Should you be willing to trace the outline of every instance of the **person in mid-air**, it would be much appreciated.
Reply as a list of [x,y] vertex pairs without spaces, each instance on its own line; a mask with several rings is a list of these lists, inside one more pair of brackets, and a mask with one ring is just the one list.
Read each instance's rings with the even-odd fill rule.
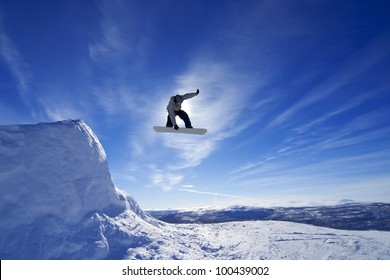
[[197,91],[193,93],[187,93],[183,95],[180,95],[172,96],[167,106],[168,115],[167,120],[166,127],[174,127],[175,131],[176,130],[180,129],[176,122],[176,116],[178,116],[184,121],[186,129],[187,128],[193,128],[190,119],[188,115],[185,111],[181,110],[181,105],[183,101],[191,98],[198,95],[199,93],[199,89],[197,89]]

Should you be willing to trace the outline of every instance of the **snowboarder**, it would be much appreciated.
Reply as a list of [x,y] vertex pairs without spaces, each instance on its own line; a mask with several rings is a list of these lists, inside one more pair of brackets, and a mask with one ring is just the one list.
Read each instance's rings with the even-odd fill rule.
[[172,96],[167,106],[167,109],[168,113],[166,127],[174,127],[175,131],[176,130],[180,129],[176,122],[176,116],[178,116],[184,121],[186,129],[187,128],[193,129],[190,119],[188,115],[185,111],[181,110],[181,105],[183,101],[191,98],[198,95],[199,93],[199,89],[197,89],[197,91],[193,93],[187,93],[183,95],[180,95]]

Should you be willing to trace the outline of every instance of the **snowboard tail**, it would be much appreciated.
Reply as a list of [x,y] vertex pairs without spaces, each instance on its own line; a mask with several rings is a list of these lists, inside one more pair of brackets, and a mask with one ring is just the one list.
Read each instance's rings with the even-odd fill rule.
[[177,130],[176,130],[172,127],[154,126],[153,128],[156,132],[163,133],[174,133],[189,134],[202,135],[206,134],[207,130],[208,129],[200,128],[180,128]]

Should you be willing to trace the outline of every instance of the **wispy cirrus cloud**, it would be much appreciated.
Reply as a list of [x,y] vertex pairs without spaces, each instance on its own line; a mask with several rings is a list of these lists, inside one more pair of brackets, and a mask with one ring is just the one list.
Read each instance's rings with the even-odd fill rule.
[[[283,192],[289,190],[299,192],[304,189],[307,194],[318,192],[332,192],[336,189],[342,190],[345,184],[351,185],[359,183],[363,177],[367,183],[371,180],[373,182],[378,178],[383,177],[388,177],[385,169],[390,163],[388,158],[390,151],[382,152],[369,152],[358,155],[342,156],[337,158],[325,159],[321,161],[309,161],[298,164],[286,158],[279,158],[269,162],[265,162],[252,167],[239,170],[238,169],[231,173],[230,181],[240,186],[253,186],[257,191],[272,192],[274,187],[279,192]],[[375,187],[374,182],[371,186]]]
[[302,98],[296,102],[286,110],[280,114],[273,120],[269,123],[269,127],[277,126],[282,124],[291,118],[300,111],[310,106],[313,106],[317,103],[323,102],[327,98],[333,97],[336,94],[342,92],[343,88],[348,85],[354,83],[360,79],[364,78],[364,74],[371,70],[375,66],[383,62],[389,56],[387,48],[387,36],[380,37],[372,41],[371,44],[357,51],[343,61],[338,70],[326,80],[322,81],[314,87]]
[[166,172],[165,170],[161,170],[155,169],[153,173],[150,175],[151,179],[151,182],[153,186],[158,186],[164,191],[170,191],[182,181],[184,177],[183,175],[175,174],[172,172]]
[[133,63],[139,60],[147,50],[147,41],[148,41],[145,30],[148,26],[142,16],[142,6],[134,2],[130,2],[121,0],[114,0],[112,1],[98,1],[97,6],[101,14],[100,24],[101,32],[98,39],[90,43],[89,48],[89,54],[91,59],[96,62],[105,63],[112,61],[117,64],[119,60],[131,58]]
[[238,198],[245,198],[242,196],[240,196],[228,194],[216,192],[210,192],[202,191],[186,188],[181,187],[180,189],[179,187],[179,191],[181,191],[198,194],[206,195],[210,195],[216,197],[220,196],[221,197]]
[[359,96],[355,98],[352,98],[351,101],[343,104],[336,104],[334,105],[335,109],[329,112],[327,112],[323,115],[313,120],[298,127],[293,129],[294,132],[300,133],[304,133],[313,128],[313,127],[317,127],[330,119],[338,116],[339,115],[349,111],[360,105],[364,102],[372,98],[373,93],[369,92],[368,94],[366,93]]
[[[265,154],[259,154],[257,161],[246,162],[239,166],[230,173],[229,182],[238,186],[252,187],[257,191],[264,191],[264,193],[272,193],[275,188],[280,194],[293,196],[302,193],[317,195],[321,192],[326,195],[346,194],[365,196],[370,194],[369,187],[377,188],[378,178],[388,178],[387,171],[390,164],[388,158],[390,151],[390,146],[385,143],[390,143],[389,109],[386,105],[367,112],[358,110],[356,115],[356,107],[370,99],[370,93],[366,93],[338,106],[331,111],[326,113],[322,116],[298,126],[287,133],[281,143]],[[385,193],[386,185],[380,184],[381,191]],[[360,188],[361,180],[364,180],[364,188]],[[354,110],[354,114],[348,114],[350,110]],[[328,122],[332,117],[336,120]],[[356,192],[352,189],[356,186]]]
[[74,100],[68,100],[62,95],[58,92],[51,91],[49,95],[40,97],[39,101],[46,115],[50,121],[57,121],[71,119],[77,119],[75,118],[84,119],[88,114],[89,107],[79,100],[75,103]]
[[376,124],[375,119],[383,116],[384,112],[358,118],[351,122],[343,129],[331,135],[326,135],[313,139],[306,139],[298,135],[288,141],[278,150],[259,157],[258,161],[244,163],[229,174],[228,183],[239,188],[251,188],[253,196],[270,195],[292,199],[294,197],[303,199],[299,196],[313,197],[320,196],[326,199],[333,197],[359,199],[363,197],[369,199],[373,190],[383,193],[384,199],[389,196],[388,168],[390,164],[390,146],[385,144],[378,146],[375,143],[389,139],[390,127],[386,126],[375,129],[370,129]]
[[[144,93],[140,87],[142,87],[137,79],[144,70],[142,69],[145,62],[148,58],[149,48],[148,26],[147,19],[143,17],[145,6],[137,2],[132,2],[120,0],[112,1],[97,1],[97,7],[101,15],[99,22],[100,29],[98,35],[89,43],[89,56],[93,65],[92,68],[93,83],[90,85],[91,91],[97,102],[109,116],[122,115],[129,115],[142,113],[145,106],[145,99]],[[142,102],[144,105],[140,106]]]
[[0,19],[0,56],[6,63],[12,75],[15,79],[20,96],[23,101],[28,105],[30,105],[28,94],[29,82],[31,78],[31,74],[28,68],[28,64],[24,60],[22,56],[15,45],[12,41],[7,35],[5,31],[3,26],[1,16]]

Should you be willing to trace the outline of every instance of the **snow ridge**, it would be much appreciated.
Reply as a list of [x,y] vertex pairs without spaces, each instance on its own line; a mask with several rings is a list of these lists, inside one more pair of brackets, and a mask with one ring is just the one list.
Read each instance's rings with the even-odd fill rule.
[[106,258],[110,252],[107,239],[100,227],[107,222],[109,217],[114,217],[127,211],[134,212],[134,216],[147,217],[133,199],[116,188],[112,182],[104,150],[95,134],[82,120],[71,120],[54,123],[41,123],[37,125],[20,125],[0,126],[0,254],[1,258],[53,259],[62,258]]

